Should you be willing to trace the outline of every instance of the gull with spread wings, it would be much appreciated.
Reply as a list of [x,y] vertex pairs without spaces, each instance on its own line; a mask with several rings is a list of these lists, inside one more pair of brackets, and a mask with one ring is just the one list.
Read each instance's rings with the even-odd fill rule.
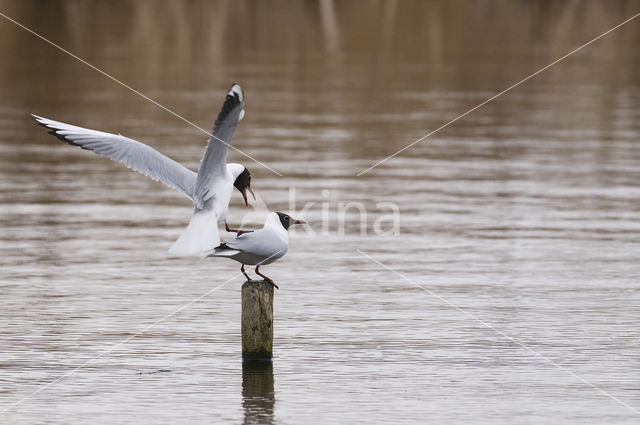
[[218,246],[220,242],[218,223],[224,223],[227,231],[238,232],[227,225],[227,217],[228,207],[234,187],[242,193],[246,205],[248,206],[247,191],[256,199],[250,186],[251,174],[242,164],[226,163],[228,148],[237,125],[244,115],[244,95],[240,86],[234,83],[227,94],[221,111],[216,120],[197,174],[145,144],[123,136],[79,127],[33,115],[39,124],[50,129],[50,133],[68,144],[80,147],[123,164],[129,168],[149,177],[181,192],[191,199],[195,207],[188,226],[168,251],[175,255],[199,255]]

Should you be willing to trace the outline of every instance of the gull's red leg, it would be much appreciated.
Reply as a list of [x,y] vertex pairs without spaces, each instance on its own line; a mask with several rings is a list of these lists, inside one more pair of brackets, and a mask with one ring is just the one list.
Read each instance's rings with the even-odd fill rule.
[[269,283],[274,287],[277,289],[279,289],[279,287],[268,277],[259,272],[259,269],[260,265],[258,265],[255,270],[256,274],[257,274],[263,278],[263,279]]
[[241,266],[241,271],[248,280],[252,280],[251,279],[247,273],[245,271],[245,267],[244,269],[245,265],[243,263]]
[[254,231],[249,231],[237,229],[231,229],[225,221],[225,230],[228,232],[232,232],[237,233],[237,236],[239,236],[244,233],[247,233],[252,232]]

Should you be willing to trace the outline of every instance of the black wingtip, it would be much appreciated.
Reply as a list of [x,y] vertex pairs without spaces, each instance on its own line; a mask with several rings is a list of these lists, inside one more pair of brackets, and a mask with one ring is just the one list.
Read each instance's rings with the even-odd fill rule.
[[44,123],[38,120],[42,117],[35,116],[37,115],[32,114],[32,116],[36,117],[36,121],[38,125],[43,127],[49,130],[48,133],[49,134],[56,137],[58,139],[70,145],[79,147],[86,150],[91,150],[87,148],[69,139],[68,139],[63,135],[56,133],[57,129],[53,127],[51,127]]
[[222,250],[234,250],[234,249],[230,247],[225,243],[223,243],[221,244],[215,248],[216,252],[218,250],[224,251]]
[[217,118],[216,123],[217,124],[221,123],[227,117],[229,113],[237,107],[243,105],[244,95],[241,87],[237,84],[235,82],[227,93],[225,101],[221,110]]

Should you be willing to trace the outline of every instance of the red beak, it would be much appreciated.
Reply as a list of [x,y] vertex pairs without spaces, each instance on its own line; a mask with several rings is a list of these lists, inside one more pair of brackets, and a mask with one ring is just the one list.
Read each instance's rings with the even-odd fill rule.
[[248,189],[252,196],[255,201],[256,199],[255,195],[254,193],[250,186],[247,186],[243,192],[242,193],[245,202],[245,206],[248,206],[247,189]]

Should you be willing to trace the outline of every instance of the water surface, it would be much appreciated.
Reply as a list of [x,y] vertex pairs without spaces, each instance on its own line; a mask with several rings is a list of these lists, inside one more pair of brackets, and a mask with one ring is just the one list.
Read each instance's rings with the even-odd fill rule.
[[[0,404],[4,423],[399,423],[584,424],[637,423],[640,406],[639,340],[640,294],[640,84],[640,20],[627,25],[359,178],[360,172],[639,11],[635,2],[475,2],[172,2],[0,2],[1,11],[200,126],[209,129],[231,82],[240,82],[246,91],[246,113],[232,144],[280,173],[282,177],[233,151],[229,159],[251,167],[254,189],[269,209],[301,214],[312,226],[292,232],[288,256],[263,270],[281,286],[275,297],[275,356],[272,369],[243,369],[240,359],[240,275],[237,263],[168,257],[166,251],[188,222],[191,209],[188,199],[119,165],[59,142],[35,124],[29,113],[136,138],[196,170],[207,139],[203,133],[7,21],[0,20]],[[256,226],[266,215],[260,207],[249,216],[237,193],[230,208],[230,220]],[[392,211],[388,202],[400,210],[400,234],[377,234],[374,223]]]

